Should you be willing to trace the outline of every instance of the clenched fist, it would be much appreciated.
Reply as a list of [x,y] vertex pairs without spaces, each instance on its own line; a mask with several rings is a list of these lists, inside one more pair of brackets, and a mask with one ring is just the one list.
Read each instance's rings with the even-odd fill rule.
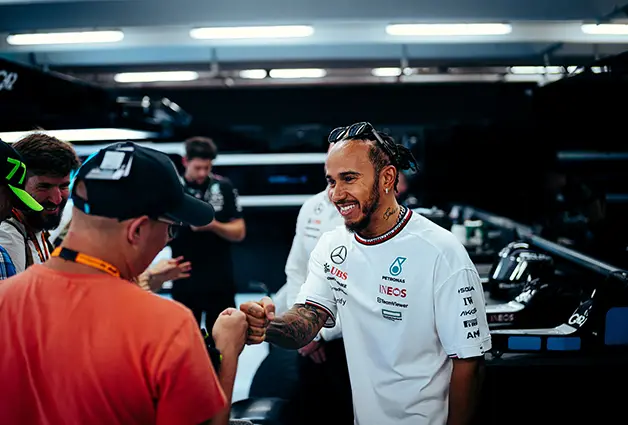
[[240,305],[240,311],[244,313],[248,322],[248,335],[247,344],[253,345],[263,343],[266,337],[266,332],[271,320],[273,320],[275,316],[275,306],[272,300],[268,297],[264,297],[258,302],[250,301]]
[[221,353],[225,353],[237,356],[242,352],[247,339],[247,330],[248,326],[246,314],[234,308],[226,308],[218,317],[212,329],[212,336],[215,342],[217,348]]

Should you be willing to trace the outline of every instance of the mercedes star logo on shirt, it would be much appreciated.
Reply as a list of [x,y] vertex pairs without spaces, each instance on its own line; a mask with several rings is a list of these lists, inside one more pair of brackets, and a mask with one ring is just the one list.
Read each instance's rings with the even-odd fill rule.
[[347,248],[344,246],[339,246],[332,251],[330,255],[331,260],[336,264],[340,264],[344,262],[346,258],[347,254]]

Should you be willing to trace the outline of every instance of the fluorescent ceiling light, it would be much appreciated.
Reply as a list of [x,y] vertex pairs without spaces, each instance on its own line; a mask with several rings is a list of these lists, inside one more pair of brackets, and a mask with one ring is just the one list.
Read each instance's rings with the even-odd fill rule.
[[130,140],[142,140],[157,136],[156,133],[127,129],[106,128],[97,128],[93,129],[80,129],[58,130],[38,130],[32,131],[0,132],[0,138],[8,143],[15,143],[28,135],[34,133],[43,133],[56,138],[62,141],[68,142],[81,141],[107,141]]
[[239,77],[245,79],[263,79],[267,77],[267,71],[263,69],[250,69],[248,70],[243,70],[239,72]]
[[585,24],[581,26],[582,32],[586,34],[595,35],[628,35],[628,25],[622,24]]
[[509,69],[512,74],[523,75],[532,75],[555,74],[560,74],[564,72],[563,67],[555,66],[546,66],[548,67],[540,66],[514,66]]
[[383,67],[381,68],[375,68],[371,70],[371,74],[374,76],[379,77],[396,77],[401,75],[402,71],[400,68],[392,67]]
[[121,31],[87,31],[85,32],[70,32],[48,33],[16,34],[7,36],[7,43],[11,45],[39,45],[62,44],[77,44],[100,43],[109,43],[122,41],[125,34]]
[[511,25],[507,24],[491,23],[486,23],[482,24],[394,24],[386,26],[386,31],[389,35],[398,36],[469,36],[492,35],[503,35],[511,33],[512,29]]
[[321,78],[326,76],[326,70],[322,69],[314,68],[309,69],[276,69],[270,70],[269,74],[271,78],[285,79],[304,78]]
[[192,81],[199,79],[199,73],[192,71],[167,71],[165,72],[139,72],[119,73],[114,76],[114,80],[119,83],[136,83],[159,82],[169,82]]
[[190,37],[197,39],[239,39],[262,38],[287,38],[306,37],[310,36],[315,32],[312,26],[293,25],[291,26],[261,26],[239,27],[218,27],[198,28],[190,30]]

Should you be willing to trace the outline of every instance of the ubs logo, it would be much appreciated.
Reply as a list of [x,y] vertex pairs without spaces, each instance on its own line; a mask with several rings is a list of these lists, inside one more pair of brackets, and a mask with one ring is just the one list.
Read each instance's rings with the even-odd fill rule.
[[347,254],[347,248],[344,246],[338,246],[332,251],[330,255],[330,259],[336,264],[341,264],[345,261]]
[[[348,276],[347,272],[341,270],[334,266],[330,266],[330,265],[326,263],[323,267],[324,267],[324,272],[330,274],[335,277],[339,278],[343,280],[346,280]],[[327,278],[330,279],[332,278]]]

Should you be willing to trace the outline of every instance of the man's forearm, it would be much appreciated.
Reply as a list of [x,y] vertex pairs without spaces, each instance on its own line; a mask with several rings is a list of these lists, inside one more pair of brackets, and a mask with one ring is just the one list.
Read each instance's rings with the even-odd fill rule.
[[227,400],[227,407],[215,416],[211,421],[211,425],[228,425],[230,416],[230,408],[232,401],[234,384],[235,380],[238,362],[238,355],[235,354],[223,353],[223,357],[221,362],[220,371],[218,375],[219,381]]
[[245,237],[246,233],[246,229],[245,224],[243,219],[237,219],[230,222],[224,223],[216,221],[211,223],[210,225],[204,226],[196,229],[196,231],[211,231],[215,233],[225,239],[232,242],[238,242],[242,241]]
[[325,323],[328,317],[327,313],[321,309],[310,305],[297,304],[284,314],[271,321],[266,333],[266,341],[284,348],[291,349],[298,349],[306,345],[313,340]]
[[449,394],[449,411],[447,425],[469,425],[473,417],[481,391],[481,387],[484,369],[484,359],[470,359],[468,360],[455,360],[451,378]]

